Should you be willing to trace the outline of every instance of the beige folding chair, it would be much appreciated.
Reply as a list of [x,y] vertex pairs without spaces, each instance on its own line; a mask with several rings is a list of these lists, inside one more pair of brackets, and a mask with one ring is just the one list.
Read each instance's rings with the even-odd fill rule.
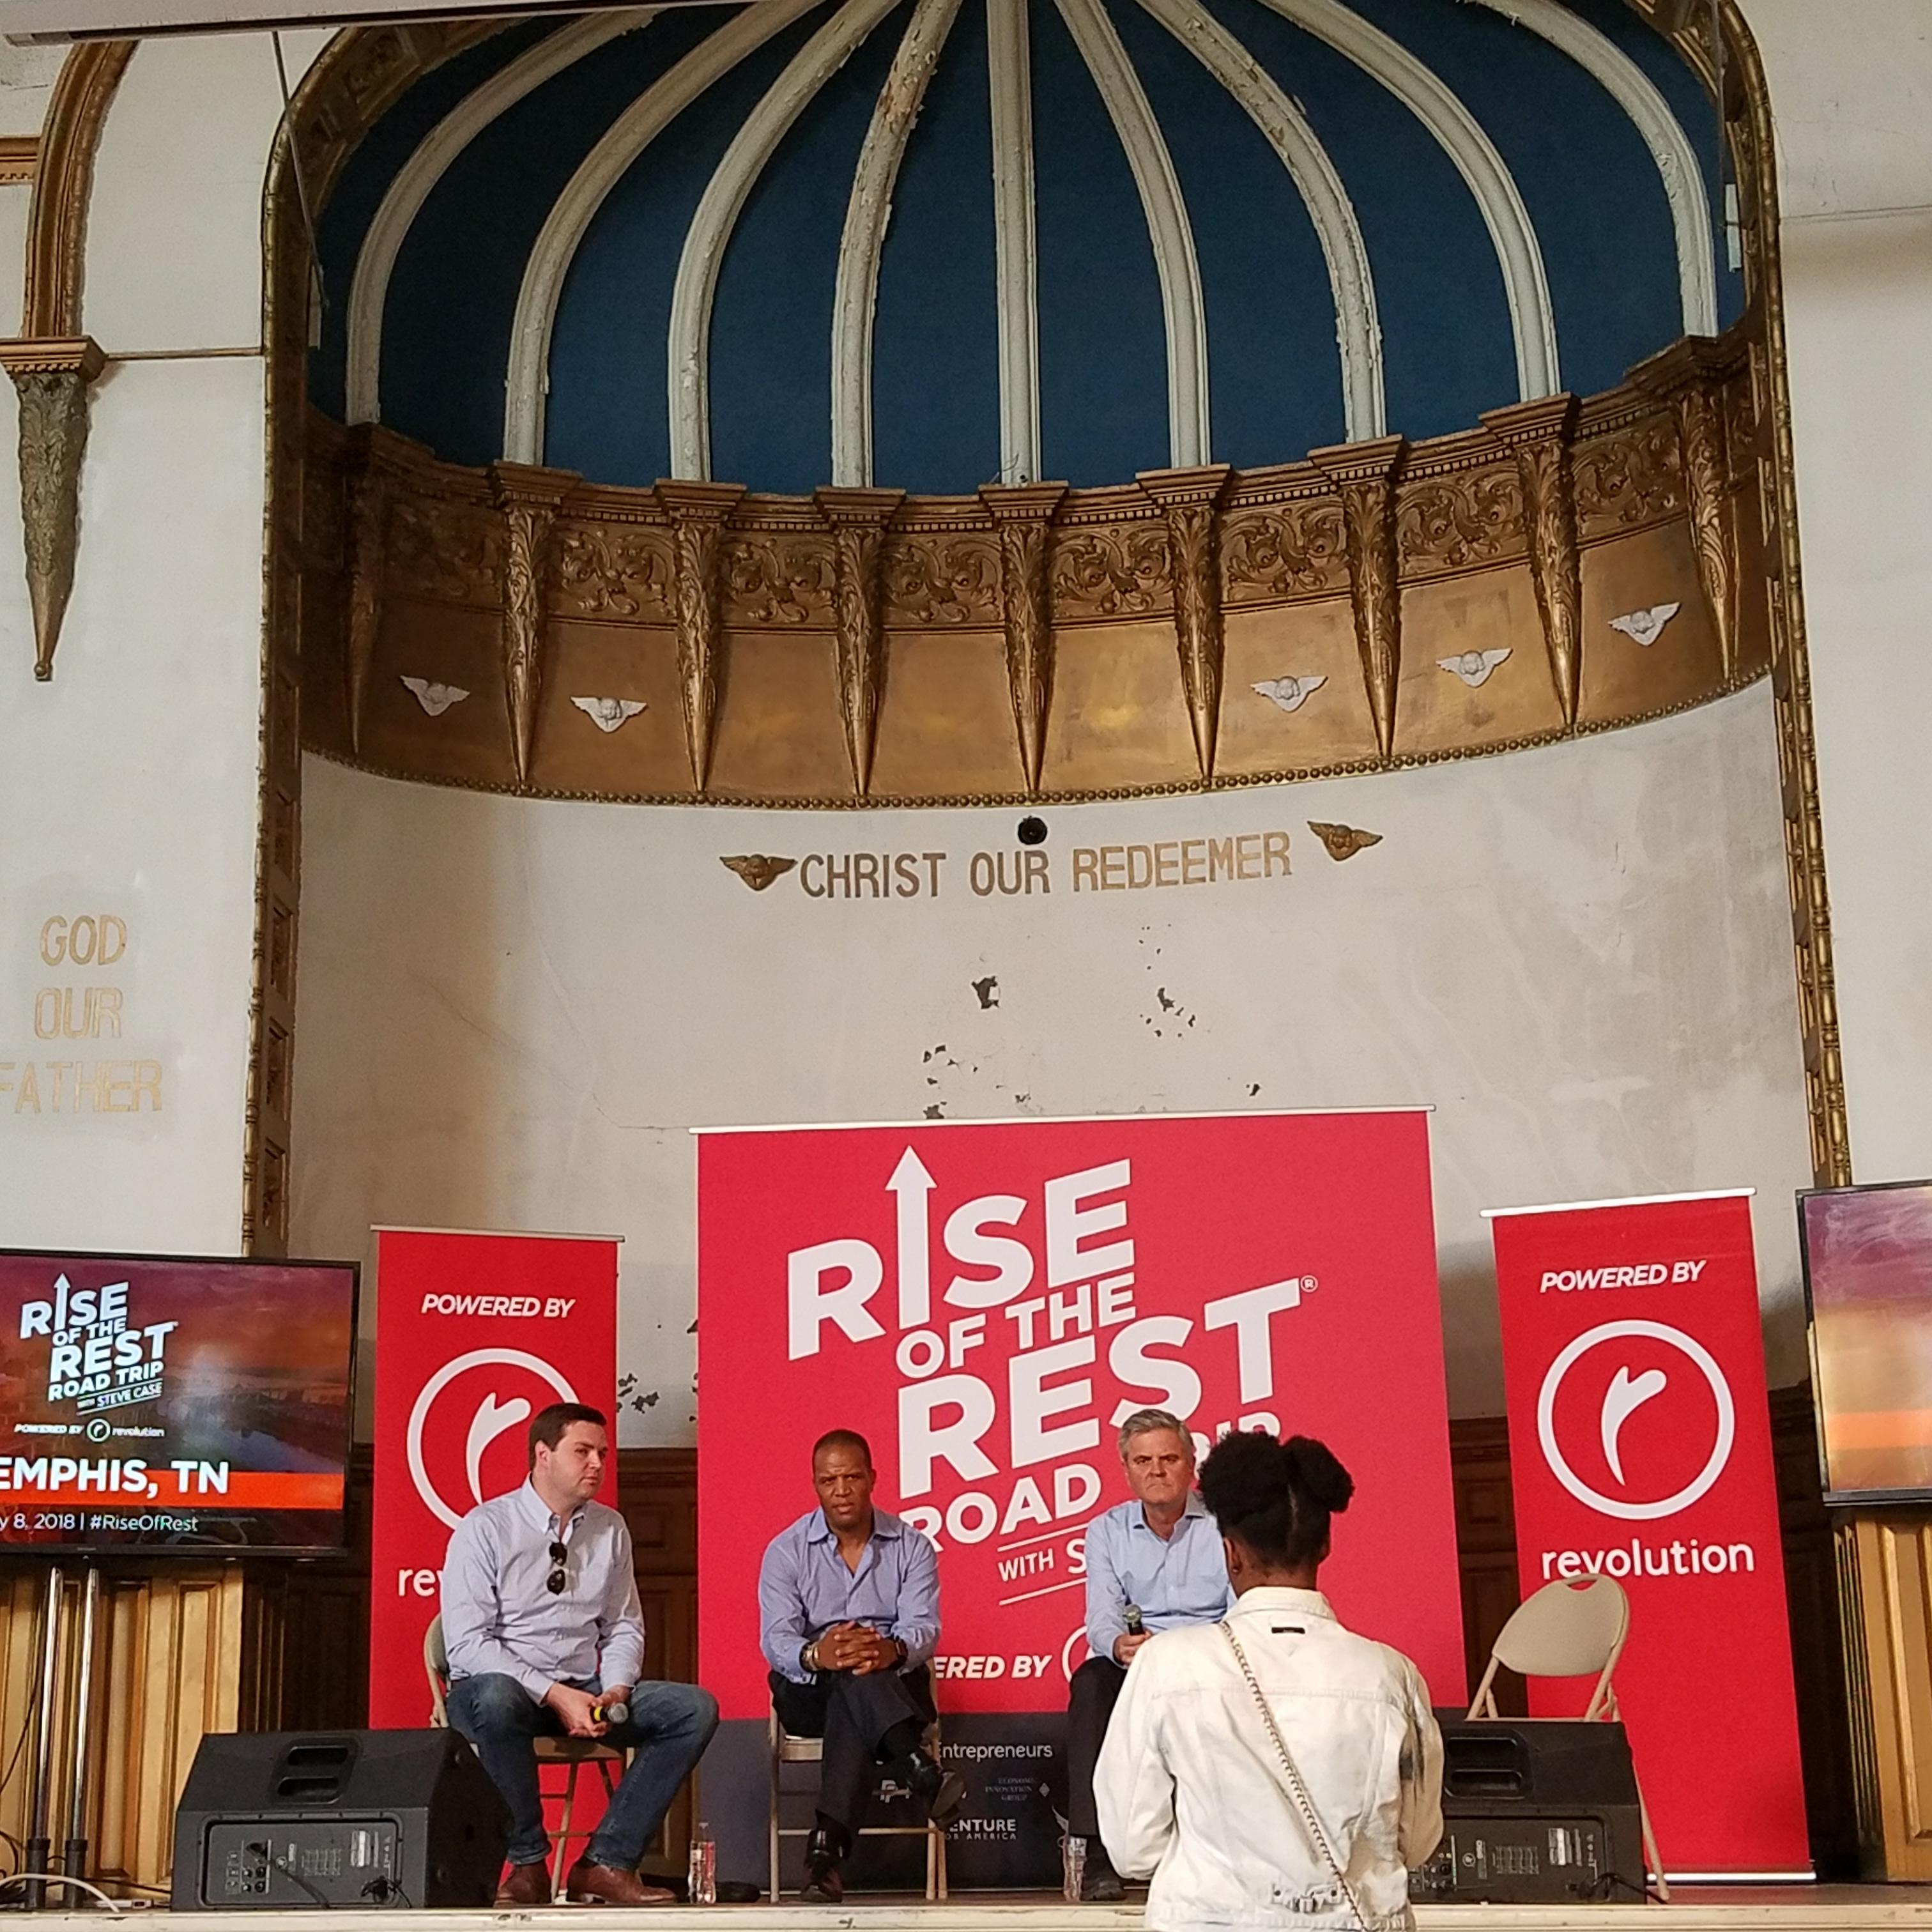
[[[568,1846],[573,1838],[589,1841],[591,1832],[572,1831],[578,1777],[584,1765],[596,1764],[602,1780],[607,1800],[615,1796],[616,1784],[611,1766],[626,1764],[626,1753],[599,1740],[566,1737],[540,1737],[533,1741],[541,1783],[546,1766],[567,1766],[559,1829],[548,1834],[555,1850],[553,1898],[562,1899],[568,1868]],[[432,1619],[424,1636],[424,1662],[430,1694],[432,1726],[447,1727],[448,1660],[440,1615]],[[548,1798],[560,1796],[553,1790],[544,1794]]]
[[[775,1905],[780,1898],[781,1840],[809,1836],[809,1828],[783,1826],[780,1816],[782,1768],[786,1764],[822,1762],[822,1738],[795,1736],[784,1730],[774,1710],[767,1721],[770,1766],[769,1846],[769,1898]],[[929,1821],[919,1826],[880,1826],[862,1827],[857,1836],[924,1836],[926,1840],[926,1900],[928,1902],[945,1901],[948,1895],[945,1831]],[[940,1749],[940,1726],[937,1720],[926,1729],[923,1742],[927,1751],[938,1762]]]
[[[1623,1721],[1612,1678],[1629,1631],[1628,1595],[1614,1578],[1599,1576],[1573,1582],[1558,1580],[1544,1586],[1518,1606],[1495,1640],[1489,1663],[1468,1713],[1470,1720],[1498,1718],[1492,1684],[1499,1665],[1526,1677],[1575,1678],[1598,1673],[1583,1716],[1585,1720]],[[1660,1899],[1667,1903],[1670,1893],[1639,1781],[1636,1788],[1643,1841]]]

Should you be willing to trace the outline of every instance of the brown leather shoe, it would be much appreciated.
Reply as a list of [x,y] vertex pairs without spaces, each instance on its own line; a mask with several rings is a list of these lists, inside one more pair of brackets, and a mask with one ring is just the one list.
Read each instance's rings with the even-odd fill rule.
[[668,1889],[643,1883],[634,1872],[592,1863],[580,1858],[569,1870],[566,1882],[566,1898],[573,1904],[604,1903],[628,1907],[674,1903],[674,1894]]
[[530,1863],[512,1865],[496,1891],[494,1904],[500,1907],[528,1908],[548,1904],[552,1901],[553,1892],[548,1861],[541,1860]]

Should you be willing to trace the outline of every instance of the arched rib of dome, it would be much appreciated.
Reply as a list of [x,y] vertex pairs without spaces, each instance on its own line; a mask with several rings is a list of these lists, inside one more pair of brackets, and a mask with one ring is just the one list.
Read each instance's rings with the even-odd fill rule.
[[846,4],[814,34],[770,88],[734,139],[706,188],[694,216],[682,251],[673,294],[668,336],[668,400],[672,475],[680,478],[706,480],[710,476],[709,334],[718,270],[736,220],[765,164],[800,114],[868,34],[898,4],[898,0],[846,0]]
[[467,96],[433,129],[392,179],[368,228],[357,256],[347,313],[346,420],[352,424],[380,420],[380,364],[383,315],[394,265],[412,224],[428,197],[463,152],[500,116],[550,79],[612,40],[646,24],[660,9],[650,7],[589,16],[562,26],[529,49]]
[[814,5],[820,0],[759,0],[728,20],[645,92],[602,136],[556,202],[526,264],[513,322],[506,391],[503,452],[506,460],[535,464],[543,461],[544,393],[551,334],[562,284],[583,236],[610,190],[656,136],[712,83]]
[[1351,442],[1379,436],[1386,428],[1379,326],[1366,250],[1354,207],[1325,149],[1285,93],[1239,42],[1192,0],[1141,0],[1145,10],[1190,49],[1247,113],[1288,170],[1310,214],[1328,267],[1342,369],[1345,424]]
[[872,482],[872,387],[874,320],[882,249],[900,162],[961,0],[918,0],[878,99],[856,166],[840,244],[834,298],[831,353],[832,482],[837,485],[869,485]]
[[1478,0],[1481,3],[1546,40],[1583,68],[1613,97],[1636,127],[1656,162],[1670,211],[1677,254],[1684,330],[1692,334],[1714,334],[1718,328],[1712,233],[1701,169],[1689,138],[1660,90],[1636,63],[1595,26],[1551,0]]
[[995,279],[999,378],[1000,479],[1008,486],[1037,482],[1040,476],[1042,446],[1030,62],[1027,0],[986,0],[989,101],[994,213]]
[[1559,354],[1550,288],[1532,224],[1514,178],[1488,136],[1460,98],[1407,49],[1338,0],[1262,0],[1262,4],[1319,38],[1372,76],[1414,112],[1456,169],[1473,195],[1496,250],[1514,334],[1520,396],[1524,400],[1557,392],[1561,388]]
[[1132,170],[1148,222],[1162,296],[1167,340],[1170,464],[1175,467],[1190,467],[1210,460],[1210,410],[1204,297],[1192,232],[1170,154],[1138,78],[1100,0],[1057,0],[1060,12],[1099,92]]

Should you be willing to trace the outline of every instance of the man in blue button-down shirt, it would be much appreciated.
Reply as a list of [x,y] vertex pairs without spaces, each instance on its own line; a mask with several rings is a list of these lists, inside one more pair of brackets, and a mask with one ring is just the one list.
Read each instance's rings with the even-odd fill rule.
[[631,1905],[668,1902],[672,1894],[640,1882],[635,1870],[682,1780],[703,1752],[718,1720],[716,1700],[694,1684],[640,1682],[645,1638],[628,1528],[619,1512],[593,1500],[609,1457],[605,1418],[598,1410],[574,1403],[552,1405],[532,1418],[529,1431],[530,1480],[470,1512],[452,1535],[442,1575],[442,1626],[452,1678],[447,1701],[451,1724],[471,1741],[511,1813],[510,1871],[497,1897],[500,1905],[528,1906],[550,1901],[548,1850],[533,1746],[539,1735],[604,1739],[635,1752],[585,1852],[567,1876],[572,1900]]
[[1090,1656],[1074,1673],[1070,1688],[1068,1730],[1069,1834],[1086,1840],[1081,1898],[1089,1902],[1118,1901],[1124,1894],[1100,1838],[1094,1793],[1094,1770],[1110,1718],[1136,1652],[1157,1631],[1220,1618],[1233,1603],[1219,1530],[1195,1490],[1195,1454],[1191,1436],[1180,1420],[1165,1411],[1145,1408],[1126,1418],[1119,1435],[1120,1451],[1133,1498],[1106,1512],[1088,1526],[1084,1538],[1086,1632]]
[[943,1771],[923,1748],[923,1732],[936,1715],[928,1666],[940,1633],[937,1560],[926,1538],[900,1518],[872,1505],[874,1473],[866,1440],[851,1430],[832,1430],[814,1445],[813,1478],[820,1504],[776,1537],[765,1550],[759,1579],[761,1640],[776,1712],[788,1732],[824,1740],[816,1822],[807,1843],[805,1899],[836,1904],[843,1895],[840,1868],[864,1816],[867,1786],[874,1765],[893,1765],[942,1827],[956,1816],[964,1790],[958,1773]]

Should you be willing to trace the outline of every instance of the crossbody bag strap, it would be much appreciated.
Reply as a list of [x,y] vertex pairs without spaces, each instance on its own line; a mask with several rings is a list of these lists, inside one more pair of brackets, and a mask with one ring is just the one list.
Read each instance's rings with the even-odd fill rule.
[[1290,1794],[1311,1844],[1330,1870],[1360,1932],[1369,1932],[1368,1923],[1340,1864],[1242,1646],[1230,1622],[1224,1619],[1219,1626],[1232,1652],[1277,1754]]

